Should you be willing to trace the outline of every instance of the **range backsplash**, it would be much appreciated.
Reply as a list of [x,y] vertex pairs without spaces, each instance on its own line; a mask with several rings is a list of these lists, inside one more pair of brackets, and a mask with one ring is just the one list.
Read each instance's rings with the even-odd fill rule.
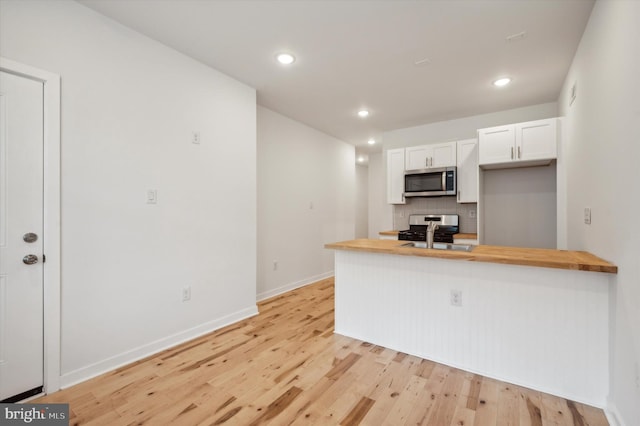
[[[448,197],[408,198],[406,204],[402,205],[394,205],[393,221],[395,230],[404,230],[409,229],[409,215],[414,214],[459,214],[459,225],[461,233],[477,233],[477,203],[471,203],[459,204],[454,196]],[[469,217],[470,210],[476,213],[474,218]]]

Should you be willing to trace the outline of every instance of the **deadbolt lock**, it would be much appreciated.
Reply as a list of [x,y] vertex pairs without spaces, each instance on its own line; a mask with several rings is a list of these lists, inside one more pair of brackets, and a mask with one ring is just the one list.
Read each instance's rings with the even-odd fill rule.
[[23,240],[28,243],[32,243],[37,241],[38,237],[38,235],[30,232],[23,235]]

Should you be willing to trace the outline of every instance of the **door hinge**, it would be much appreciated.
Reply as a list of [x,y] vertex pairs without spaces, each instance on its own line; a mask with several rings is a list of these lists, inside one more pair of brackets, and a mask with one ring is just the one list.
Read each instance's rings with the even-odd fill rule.
[[42,259],[43,264],[45,261],[46,263],[46,255],[43,254]]

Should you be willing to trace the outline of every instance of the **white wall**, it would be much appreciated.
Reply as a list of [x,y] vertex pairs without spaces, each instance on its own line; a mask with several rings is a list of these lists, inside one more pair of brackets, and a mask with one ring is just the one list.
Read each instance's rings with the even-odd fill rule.
[[[256,265],[256,151],[255,90],[164,46],[123,27],[72,1],[1,1],[0,6],[0,56],[61,75],[62,301],[62,385],[67,385],[256,312],[255,299]],[[158,205],[145,203],[146,189],[158,190]],[[181,302],[182,286],[191,286],[192,301]],[[201,145],[190,144],[190,131],[201,132]]]
[[355,238],[368,238],[368,167],[359,165],[356,165],[356,204],[355,227]]
[[388,231],[393,229],[393,209],[391,205],[387,204],[387,196],[386,187],[387,183],[386,176],[386,166],[384,154],[382,152],[369,154],[369,163],[368,167],[369,173],[368,180],[368,216],[369,214],[368,225],[369,231],[368,238],[379,239],[379,232],[384,231]]
[[557,244],[556,221],[557,204],[556,179],[556,165],[547,166],[489,170],[483,170],[483,200],[482,204],[483,230],[483,244],[507,246],[555,249]]
[[[618,421],[628,426],[636,425],[640,416],[640,287],[640,247],[637,240],[640,235],[640,192],[637,187],[640,180],[640,126],[640,86],[638,79],[640,72],[640,1],[597,1],[558,100],[565,123],[568,140],[564,145],[567,174],[568,245],[570,249],[587,250],[618,265],[619,271],[611,285],[611,376],[609,408],[617,415]],[[583,207],[592,207],[592,225],[583,224]],[[569,107],[569,92],[573,83],[577,83],[577,98]]]
[[[257,293],[260,300],[309,283],[333,274],[333,251],[324,249],[324,243],[353,239],[355,231],[355,189],[356,181],[355,148],[341,141],[263,107],[258,107],[257,114],[258,142],[258,246]],[[275,271],[273,261],[278,263]]]

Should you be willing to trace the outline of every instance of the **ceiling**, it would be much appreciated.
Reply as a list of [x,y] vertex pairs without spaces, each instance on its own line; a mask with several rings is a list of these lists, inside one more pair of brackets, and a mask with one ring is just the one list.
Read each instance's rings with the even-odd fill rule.
[[[259,104],[351,144],[362,154],[378,148],[380,144],[369,147],[366,142],[371,138],[379,140],[383,131],[548,102],[556,100],[593,6],[593,0],[427,0],[423,1],[307,0],[272,1],[212,0],[77,0],[82,4],[255,88]],[[297,61],[286,67],[276,62],[275,55],[284,51],[293,53]],[[509,86],[498,89],[491,82],[503,75],[514,79]],[[356,113],[363,107],[371,112],[367,119],[359,118]],[[525,32],[524,37],[506,38]]]

